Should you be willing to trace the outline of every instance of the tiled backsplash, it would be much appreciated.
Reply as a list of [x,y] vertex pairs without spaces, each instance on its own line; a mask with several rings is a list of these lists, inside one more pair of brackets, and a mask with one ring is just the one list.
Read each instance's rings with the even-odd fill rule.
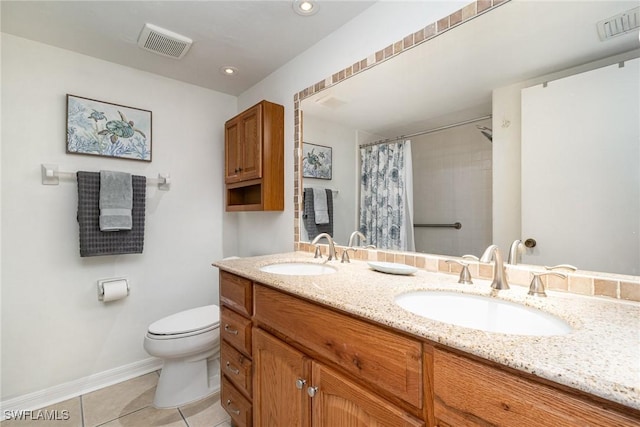
[[[300,101],[371,67],[375,66],[400,53],[436,37],[454,27],[460,25],[509,1],[510,0],[477,0],[463,8],[386,47],[340,71],[314,84],[294,95],[294,207],[294,236],[295,250],[299,251],[314,252],[314,247],[308,243],[300,242],[300,214],[302,207],[301,185],[302,181],[299,153],[301,147],[300,130],[301,122]],[[568,276],[564,279],[554,276],[545,276],[541,277],[548,289],[592,296],[600,296],[635,301],[640,301],[640,277],[591,272],[579,271],[575,272],[562,272]],[[410,265],[432,272],[459,274],[461,266],[454,263],[446,263],[453,257],[414,253],[407,253],[379,250],[360,249],[351,257],[356,259],[395,262]],[[505,265],[510,284],[528,286],[531,280],[531,273],[545,271],[544,267],[524,265]],[[473,278],[492,279],[493,271],[492,265],[478,262],[470,262],[469,268]]]
[[[548,290],[561,291],[590,296],[599,296],[640,302],[640,277],[595,272],[579,271],[574,272],[560,271],[568,277],[565,279],[551,275],[541,277]],[[407,253],[381,250],[363,249],[358,249],[350,258],[366,261],[380,261],[400,263],[416,267],[431,272],[446,273],[458,275],[461,269],[459,264],[446,262],[445,261],[459,258],[429,254]],[[532,278],[532,272],[545,272],[544,267],[527,265],[505,265],[507,276],[510,283],[516,285],[529,286]],[[492,280],[493,276],[493,264],[465,260],[469,265],[469,270],[473,278]],[[313,253],[316,248],[309,243],[297,242],[294,250]],[[327,253],[326,245],[321,245],[325,254]],[[340,253],[345,247],[337,247]]]

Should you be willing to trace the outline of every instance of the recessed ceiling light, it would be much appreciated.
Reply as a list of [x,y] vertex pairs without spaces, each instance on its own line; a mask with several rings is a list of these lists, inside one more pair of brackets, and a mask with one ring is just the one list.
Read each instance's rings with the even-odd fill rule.
[[316,0],[293,0],[293,7],[294,11],[300,15],[305,16],[309,16],[315,14],[319,8],[318,4]]
[[234,67],[230,66],[224,66],[220,68],[220,72],[225,75],[230,76],[235,75],[238,73],[238,69]]

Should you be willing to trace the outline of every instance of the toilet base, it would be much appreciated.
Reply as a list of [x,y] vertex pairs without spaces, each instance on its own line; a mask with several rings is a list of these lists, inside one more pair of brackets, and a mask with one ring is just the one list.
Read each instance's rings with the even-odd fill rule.
[[160,375],[156,389],[153,406],[160,409],[174,408],[198,401],[220,391],[220,379],[219,356],[192,361],[183,359],[165,359]]

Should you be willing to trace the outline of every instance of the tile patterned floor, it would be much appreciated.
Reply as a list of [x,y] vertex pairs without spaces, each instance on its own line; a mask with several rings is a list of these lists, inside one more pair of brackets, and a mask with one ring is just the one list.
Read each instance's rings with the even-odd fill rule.
[[[10,420],[0,421],[0,427],[158,427],[231,427],[230,417],[221,407],[219,393],[201,401],[175,409],[156,409],[151,405],[158,379],[158,373],[151,373],[41,409],[46,414],[59,414],[58,418],[69,418],[65,420],[47,420],[37,419],[37,411],[33,411],[32,420]],[[62,415],[68,413],[68,417]]]

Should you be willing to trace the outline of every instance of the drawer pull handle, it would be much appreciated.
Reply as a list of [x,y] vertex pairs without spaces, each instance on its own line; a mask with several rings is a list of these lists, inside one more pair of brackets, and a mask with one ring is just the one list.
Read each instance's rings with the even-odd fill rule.
[[232,330],[228,324],[225,324],[224,329],[227,333],[234,335],[238,335],[238,330],[233,329]]
[[236,415],[239,415],[241,410],[232,408],[230,406],[232,402],[229,398],[226,403],[227,403],[227,408],[228,406],[229,411]]
[[318,387],[312,387],[312,386],[307,388],[307,394],[311,397],[313,398],[316,394],[318,391]]
[[300,378],[296,380],[296,387],[298,390],[302,390],[305,384],[306,384],[306,380]]
[[227,361],[226,364],[226,369],[233,373],[235,375],[239,375],[240,372],[239,369],[233,368],[229,361]]

